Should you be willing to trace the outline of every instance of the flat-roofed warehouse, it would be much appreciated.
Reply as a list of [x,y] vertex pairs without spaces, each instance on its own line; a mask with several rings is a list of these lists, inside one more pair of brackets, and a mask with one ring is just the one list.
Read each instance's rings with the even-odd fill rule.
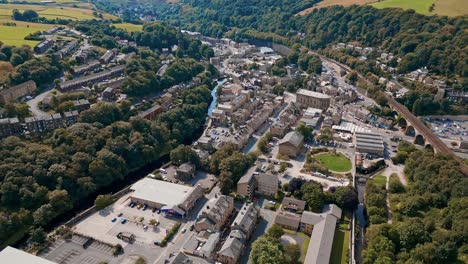
[[383,139],[381,135],[369,132],[367,132],[355,131],[355,137],[356,151],[362,153],[366,153],[381,156],[385,155],[384,154],[384,148],[385,150]]
[[146,204],[150,207],[160,209],[164,212],[181,216],[185,216],[194,206],[198,199],[202,197],[204,192],[203,188],[198,185],[193,187],[181,185],[149,178],[144,178],[134,184],[131,188],[133,192],[130,196],[132,202],[137,202],[142,204]]

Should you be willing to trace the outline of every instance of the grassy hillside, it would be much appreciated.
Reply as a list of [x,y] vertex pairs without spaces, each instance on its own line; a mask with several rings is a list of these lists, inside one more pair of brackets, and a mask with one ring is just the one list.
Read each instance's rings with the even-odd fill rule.
[[[16,23],[16,26],[7,26],[0,24],[0,41],[8,45],[16,46],[27,45],[33,47],[39,42],[37,41],[24,40],[24,37],[32,33],[39,31],[43,31],[53,27],[55,25],[40,24],[27,22],[15,21],[13,22]],[[1,24],[8,21],[0,19]]]
[[[37,12],[40,17],[44,17],[48,19],[65,19],[78,20],[97,19],[93,14],[93,10],[90,8],[79,8],[68,6],[59,6],[58,4],[50,5],[39,5],[17,4],[0,4],[0,41],[6,44],[15,46],[28,45],[32,47],[38,43],[38,41],[34,41],[24,40],[24,37],[34,32],[47,30],[55,25],[52,25],[18,21],[11,20],[12,12],[15,8],[22,12],[26,10],[33,10]],[[109,19],[116,19],[117,17],[104,13],[102,18]],[[63,4],[76,2],[74,1],[66,0],[58,1],[56,2]],[[9,26],[5,23],[15,23],[17,26]],[[39,1],[31,0],[28,2],[37,2]]]
[[137,25],[129,23],[116,23],[118,24],[113,24],[115,27],[127,30],[129,32],[131,32],[142,31],[143,25]]
[[430,8],[433,3],[434,5],[435,0],[386,0],[375,3],[371,5],[377,8],[391,8],[393,7],[407,9],[413,9],[417,12],[423,14],[429,14],[429,8]]
[[[436,14],[434,15],[457,16],[468,15],[468,1],[464,0],[380,0],[324,0],[311,7],[306,9],[298,13],[298,15],[305,15],[309,13],[314,9],[336,5],[349,6],[354,4],[359,5],[371,5],[377,8],[391,8],[414,9],[418,13],[428,15]],[[434,8],[431,12],[429,9],[434,3]]]
[[435,4],[434,13],[440,15],[455,16],[468,15],[468,1],[464,0],[436,0]]

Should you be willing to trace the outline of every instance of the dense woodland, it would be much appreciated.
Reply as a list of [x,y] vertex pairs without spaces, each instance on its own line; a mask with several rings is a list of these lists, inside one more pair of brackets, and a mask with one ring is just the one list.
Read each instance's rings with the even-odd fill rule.
[[364,263],[400,263],[404,264],[423,263],[462,263],[467,261],[467,245],[468,233],[466,229],[468,225],[468,213],[466,209],[468,205],[468,179],[462,175],[459,164],[451,158],[434,154],[429,151],[424,152],[416,149],[405,143],[399,149],[397,162],[405,162],[405,174],[410,184],[406,188],[394,177],[390,182],[389,191],[393,222],[392,224],[387,224],[386,200],[386,191],[370,181],[366,186],[366,203],[370,224],[367,233],[368,243],[367,248],[363,253]]
[[[208,106],[212,99],[210,91],[212,78],[217,71],[211,66],[203,64],[197,60],[209,58],[213,51],[199,41],[192,40],[180,34],[173,28],[157,23],[145,26],[144,31],[134,35],[113,27],[107,22],[87,21],[77,22],[73,25],[92,37],[91,42],[95,45],[108,48],[116,47],[114,35],[123,38],[136,39],[139,44],[158,42],[151,49],[169,48],[177,44],[181,46],[174,58],[174,62],[168,67],[162,76],[154,76],[161,65],[160,54],[147,49],[130,50],[124,47],[121,48],[124,53],[136,51],[137,55],[128,64],[127,73],[130,77],[125,86],[125,92],[132,96],[139,96],[159,92],[173,85],[191,80],[195,76],[200,77],[201,84],[185,90],[171,109],[161,114],[156,121],[149,121],[139,118],[132,118],[131,102],[123,101],[117,104],[100,103],[91,109],[81,113],[79,123],[67,128],[57,129],[53,134],[38,141],[30,141],[14,137],[3,139],[0,143],[0,243],[4,243],[10,239],[16,239],[24,233],[30,232],[30,239],[42,239],[45,226],[55,219],[73,208],[80,200],[88,197],[102,188],[122,179],[130,172],[156,161],[180,144],[191,142],[204,122]],[[13,84],[32,79],[41,84],[51,83],[61,70],[70,66],[68,61],[58,61],[54,55],[47,55],[40,58],[31,58],[28,48],[11,48],[3,45],[0,50],[9,60],[14,56],[25,56],[25,62],[17,66],[9,81]]]
[[[235,29],[234,37],[255,37],[267,39],[273,39],[275,35],[285,37],[282,41],[301,43],[312,49],[324,48],[331,43],[344,42],[357,42],[364,46],[379,47],[402,57],[401,67],[404,72],[414,70],[422,66],[426,66],[435,74],[451,77],[457,76],[468,77],[465,45],[467,38],[465,32],[468,26],[467,17],[457,17],[453,18],[421,15],[416,13],[412,10],[404,11],[397,9],[376,9],[370,6],[353,6],[347,7],[335,6],[314,10],[306,16],[294,16],[297,12],[311,6],[315,1],[295,1],[261,0],[254,5],[245,0],[199,1],[187,1],[181,1],[188,6],[176,11],[172,8],[161,12],[161,17],[171,19],[174,24],[180,23],[189,28],[207,35],[220,36],[231,29]],[[250,29],[266,33],[256,33]]]
[[4,242],[15,233],[25,231],[31,226],[38,227],[46,225],[56,217],[68,211],[81,199],[85,198],[99,189],[125,177],[127,173],[157,160],[179,144],[190,141],[203,123],[211,97],[209,87],[201,86],[186,90],[182,97],[183,104],[163,113],[154,123],[140,118],[129,119],[128,112],[131,105],[125,101],[117,105],[104,103],[83,112],[79,123],[69,128],[56,130],[51,137],[41,142],[28,142],[15,137],[4,138],[0,143],[0,242]]

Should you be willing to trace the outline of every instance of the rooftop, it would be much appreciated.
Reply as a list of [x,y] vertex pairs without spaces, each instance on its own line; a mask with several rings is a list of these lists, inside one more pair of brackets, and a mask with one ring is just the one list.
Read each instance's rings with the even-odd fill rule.
[[54,264],[54,262],[53,262],[28,253],[12,247],[9,246],[0,252],[0,263],[6,263],[27,264]]
[[132,197],[150,201],[156,201],[159,203],[167,205],[178,205],[183,203],[186,199],[193,191],[194,187],[185,186],[164,181],[156,180],[149,178],[144,178],[134,184],[131,188],[134,192],[132,195]]
[[302,211],[305,209],[306,202],[302,200],[295,199],[290,197],[285,197],[282,202],[282,206],[285,206],[291,209]]
[[289,143],[295,146],[295,147],[299,147],[302,142],[304,138],[301,134],[295,131],[290,131],[292,132],[287,133],[284,137],[278,144]]
[[297,94],[307,96],[319,98],[326,99],[330,99],[331,97],[325,94],[316,92],[309,90],[303,89],[299,89],[297,92]]

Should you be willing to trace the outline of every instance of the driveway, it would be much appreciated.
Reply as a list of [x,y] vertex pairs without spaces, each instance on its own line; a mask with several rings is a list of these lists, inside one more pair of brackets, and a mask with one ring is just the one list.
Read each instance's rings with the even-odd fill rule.
[[48,113],[43,111],[40,109],[39,109],[38,105],[48,94],[52,89],[52,87],[50,87],[32,99],[26,102],[26,103],[29,107],[31,111],[34,116],[40,116],[47,115]]

